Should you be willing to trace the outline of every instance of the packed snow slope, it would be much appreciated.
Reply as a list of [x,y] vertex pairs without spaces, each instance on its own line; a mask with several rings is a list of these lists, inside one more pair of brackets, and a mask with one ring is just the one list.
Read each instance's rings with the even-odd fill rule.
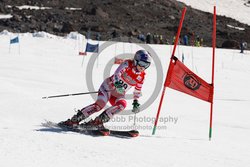
[[[207,12],[213,13],[213,6],[215,6],[216,4],[217,10],[217,14],[220,15],[229,17],[237,20],[243,23],[250,25],[250,16],[249,18],[250,12],[250,4],[249,0],[176,0],[191,6],[191,7]],[[240,12],[239,10],[240,8]]]
[[[126,43],[109,43],[102,51],[91,66],[91,62],[94,55],[89,53],[86,57],[78,56],[78,52],[83,50],[86,42],[82,36],[74,34],[66,38],[58,37],[43,33],[34,35],[29,33],[19,35],[20,43],[10,45],[9,40],[16,35],[5,32],[0,35],[0,130],[0,166],[5,167],[17,166],[38,167],[72,166],[76,167],[91,166],[150,167],[154,166],[161,167],[247,167],[250,163],[250,132],[249,112],[250,104],[250,53],[240,54],[238,50],[229,50],[217,49],[215,63],[215,92],[212,141],[208,141],[209,119],[210,104],[179,92],[167,88],[160,116],[159,127],[154,136],[151,135],[153,124],[160,98],[161,92],[157,96],[153,103],[136,116],[136,127],[140,132],[140,137],[131,139],[125,139],[108,136],[104,137],[93,137],[71,132],[62,132],[40,126],[46,120],[57,122],[67,119],[74,114],[74,108],[79,109],[95,101],[88,95],[49,99],[42,99],[43,96],[93,91],[98,89],[104,78],[104,72],[112,73],[118,65],[112,63],[116,55],[132,57],[132,53],[146,46]],[[143,104],[152,97],[156,86],[162,89],[162,83],[167,71],[172,46],[160,45],[149,45],[154,52],[154,61],[147,71],[147,76],[142,90],[143,94],[139,103]],[[181,59],[184,55],[184,63],[197,74],[210,83],[211,79],[211,65],[212,49],[178,46],[175,55]],[[128,99],[128,110],[114,118],[107,126],[114,129],[130,129],[134,123],[134,115],[130,112],[132,100]],[[90,82],[94,84],[93,90],[86,85]],[[108,43],[105,42],[100,42],[101,47]],[[155,67],[162,67],[159,72]],[[160,64],[156,59],[160,59]],[[160,85],[156,83],[160,80]],[[92,72],[88,72],[91,68]]]

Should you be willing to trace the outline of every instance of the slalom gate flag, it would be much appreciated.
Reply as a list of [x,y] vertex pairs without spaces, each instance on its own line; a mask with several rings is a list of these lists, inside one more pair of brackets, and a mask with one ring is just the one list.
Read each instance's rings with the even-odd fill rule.
[[19,43],[19,37],[18,36],[10,40],[10,44]]
[[182,62],[179,61],[177,57],[174,56],[171,60],[170,63],[169,69],[167,74],[167,78],[164,85],[166,87],[172,88],[173,89],[190,95],[205,101],[212,103],[213,99],[213,86],[202,79],[185,66]]
[[99,44],[94,45],[87,42],[87,44],[85,52],[93,52],[98,53],[99,48]]

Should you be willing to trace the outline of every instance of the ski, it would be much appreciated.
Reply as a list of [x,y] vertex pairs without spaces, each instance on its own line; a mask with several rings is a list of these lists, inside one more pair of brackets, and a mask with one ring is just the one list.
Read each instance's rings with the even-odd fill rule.
[[96,129],[84,129],[80,127],[71,128],[64,126],[62,126],[57,123],[49,121],[44,121],[46,122],[42,123],[42,126],[47,128],[51,128],[51,131],[59,131],[57,132],[61,131],[65,132],[69,131],[78,133],[86,135],[89,135],[94,137],[95,136],[108,136],[110,133],[111,132],[107,129],[98,130]]
[[[83,128],[80,126],[74,128],[70,128],[65,126],[63,126],[57,123],[45,120],[44,124],[43,122],[42,125],[43,127],[50,128],[51,131],[64,132],[74,132],[86,135],[89,135],[94,137],[101,136],[110,136],[122,138],[133,138],[139,136],[139,132],[137,130],[121,131],[117,130],[101,129],[87,129]],[[49,130],[48,128],[47,131]]]
[[110,133],[109,129],[84,129],[78,128],[74,131],[76,132],[80,132],[79,133],[90,135],[93,136],[106,136],[110,135]]
[[110,130],[110,136],[112,136],[124,138],[132,138],[140,136],[139,135],[139,131],[135,130],[123,131],[114,130]]

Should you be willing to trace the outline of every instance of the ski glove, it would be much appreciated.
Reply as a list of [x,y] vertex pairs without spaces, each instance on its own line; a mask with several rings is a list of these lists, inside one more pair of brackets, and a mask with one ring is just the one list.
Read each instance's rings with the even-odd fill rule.
[[132,104],[133,106],[132,112],[135,113],[135,114],[140,112],[140,103],[139,105],[138,100],[134,100]]
[[123,92],[125,91],[123,86],[120,82],[116,81],[114,84],[115,87],[117,92],[121,94],[125,93]]

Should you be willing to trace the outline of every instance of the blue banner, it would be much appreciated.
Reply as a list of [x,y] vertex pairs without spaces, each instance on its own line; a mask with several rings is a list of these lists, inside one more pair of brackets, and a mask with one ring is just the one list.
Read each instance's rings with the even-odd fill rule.
[[16,37],[10,40],[10,44],[19,43],[19,39],[20,38]]
[[98,53],[99,48],[99,44],[93,45],[89,43],[88,42],[86,48],[85,52],[93,52]]

